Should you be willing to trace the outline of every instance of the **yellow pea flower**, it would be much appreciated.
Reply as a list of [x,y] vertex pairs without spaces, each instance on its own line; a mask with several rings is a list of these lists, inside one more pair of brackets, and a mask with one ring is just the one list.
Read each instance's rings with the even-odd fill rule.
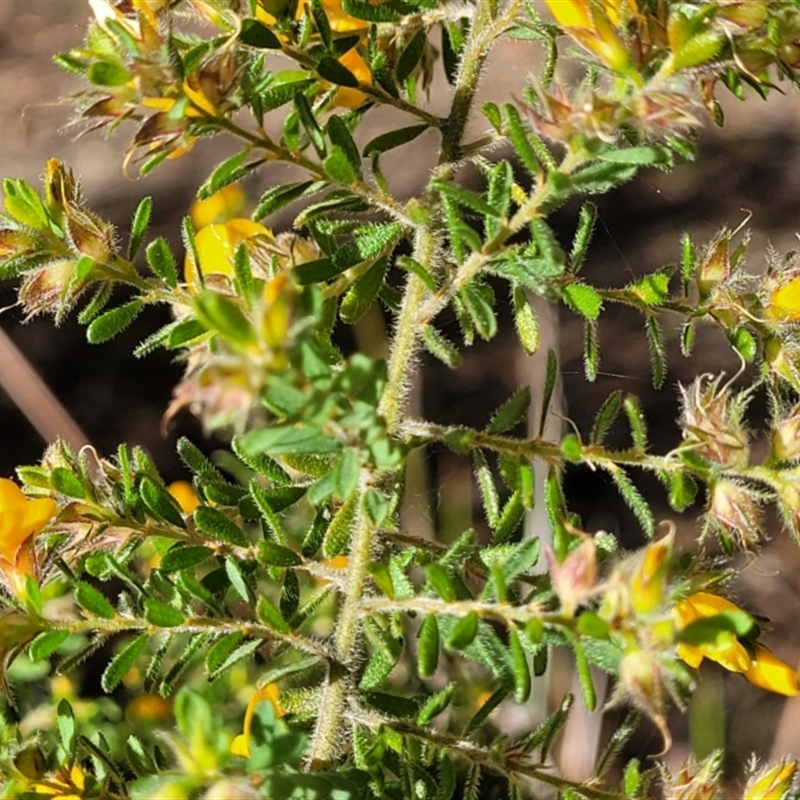
[[191,484],[186,481],[175,481],[167,486],[167,490],[178,503],[185,514],[191,514],[201,504]]
[[20,598],[24,596],[26,576],[35,574],[33,541],[56,513],[58,505],[50,498],[29,499],[14,482],[8,479],[0,479],[0,570],[5,576],[13,593]]
[[[753,684],[770,691],[789,696],[800,694],[800,678],[796,671],[760,644],[752,644],[749,649],[733,636],[726,647],[691,645],[681,642],[677,643],[677,656],[696,669],[706,657],[730,671],[740,673]],[[679,601],[672,610],[672,616],[677,628],[681,630],[695,620],[712,617],[728,611],[743,611],[738,606],[722,597],[706,592],[698,592]]]
[[193,202],[190,211],[191,221],[196,231],[208,225],[215,223],[223,223],[237,216],[243,210],[246,199],[245,194],[239,184],[229,184],[205,199]]
[[253,718],[255,710],[259,703],[265,700],[271,703],[274,709],[276,717],[283,717],[285,713],[279,703],[280,691],[276,683],[270,683],[254,693],[247,706],[243,726],[243,733],[236,736],[231,744],[230,751],[232,755],[240,756],[246,758],[250,758],[250,742]]
[[800,677],[795,670],[761,645],[755,643],[752,664],[743,675],[753,684],[770,691],[788,696],[793,696],[800,693]]
[[[730,671],[744,673],[750,668],[751,660],[746,648],[734,636],[728,647],[721,649],[678,643],[677,654],[681,659],[694,668],[698,667],[705,657],[715,661]],[[697,592],[689,597],[679,601],[673,609],[672,616],[678,628],[683,629],[696,620],[715,616],[728,611],[740,611],[739,607],[720,596],[705,592]]]
[[68,773],[65,766],[51,777],[29,787],[28,791],[34,793],[34,797],[46,797],[55,800],[81,800],[86,797],[86,775],[80,767],[74,765]]
[[772,292],[766,310],[766,317],[772,319],[781,319],[787,321],[795,321],[800,319],[800,276],[781,286]]
[[185,265],[185,280],[191,289],[197,290],[194,268],[199,267],[200,272],[205,276],[213,274],[223,275],[232,278],[234,274],[233,262],[237,246],[242,242],[261,236],[274,240],[273,235],[268,228],[247,218],[235,218],[223,223],[213,223],[205,226],[196,233],[195,240],[199,261],[199,265],[194,265],[191,255],[187,254]]

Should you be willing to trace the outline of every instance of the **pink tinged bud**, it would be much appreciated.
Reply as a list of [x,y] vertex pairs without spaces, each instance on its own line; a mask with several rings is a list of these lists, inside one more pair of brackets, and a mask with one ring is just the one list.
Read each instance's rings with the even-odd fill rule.
[[701,299],[706,299],[717,286],[727,280],[731,273],[731,266],[729,254],[730,235],[724,234],[711,242],[706,251],[696,279]]
[[596,555],[596,546],[593,539],[586,537],[581,544],[570,553],[562,563],[558,564],[551,550],[546,551],[553,587],[560,601],[562,614],[567,617],[573,617],[578,607],[589,599],[593,593],[596,585],[597,564]]
[[734,481],[721,480],[716,482],[710,490],[709,520],[722,536],[734,539],[742,549],[747,550],[764,538],[757,498],[752,492]]
[[782,461],[789,461],[800,458],[800,407],[795,407],[790,416],[780,422],[772,433],[771,448],[773,457]]
[[732,396],[728,388],[719,386],[724,375],[715,376],[702,375],[688,388],[681,386],[683,409],[680,421],[684,437],[692,446],[692,450],[708,460],[728,466],[745,466],[748,460],[749,438],[746,430],[742,424],[746,395]]

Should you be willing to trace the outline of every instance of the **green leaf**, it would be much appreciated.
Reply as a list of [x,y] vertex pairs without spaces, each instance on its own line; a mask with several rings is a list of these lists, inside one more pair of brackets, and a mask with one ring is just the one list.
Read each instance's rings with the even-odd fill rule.
[[540,330],[537,316],[526,296],[525,291],[520,285],[514,285],[512,295],[512,300],[514,316],[514,322],[520,344],[528,355],[534,355],[538,350],[540,342]]
[[284,425],[260,429],[249,432],[241,438],[241,445],[244,451],[250,455],[254,455],[264,452],[274,455],[287,454],[332,453],[341,449],[341,443],[332,437],[322,433],[319,429],[308,426],[298,428],[292,425]]
[[437,330],[429,323],[422,328],[422,339],[426,349],[434,356],[451,369],[456,369],[462,362],[461,356],[457,349]]
[[606,399],[597,414],[594,421],[589,441],[593,445],[601,445],[610,428],[622,409],[623,397],[621,390],[615,390]]
[[332,558],[344,552],[348,549],[357,512],[359,499],[355,492],[338,510],[331,521],[325,533],[322,545],[322,553],[325,558]]
[[473,283],[462,288],[459,294],[470,319],[479,335],[486,341],[492,340],[497,332],[497,319],[493,308],[494,300],[494,294],[490,287],[477,285]]
[[355,176],[360,179],[362,171],[361,156],[358,149],[346,124],[340,115],[334,115],[328,120],[327,127],[327,132],[332,144],[339,148],[347,158]]
[[645,418],[638,400],[634,395],[627,395],[623,404],[629,423],[634,446],[641,452],[645,452],[648,446],[647,439],[647,431]]
[[543,171],[542,166],[532,144],[528,133],[516,108],[509,104],[504,104],[502,111],[503,121],[513,148],[527,170],[535,177],[539,178]]
[[239,596],[245,603],[252,604],[253,600],[249,585],[246,580],[241,568],[235,559],[228,557],[225,560],[225,571],[229,580],[231,585]]
[[68,700],[64,698],[59,703],[57,707],[56,722],[59,734],[61,746],[71,761],[74,757],[76,744],[76,738],[77,728],[73,710]]
[[106,61],[95,61],[90,65],[86,75],[88,81],[98,86],[111,87],[121,86],[127,83],[131,80],[131,73],[121,65]]
[[256,209],[253,213],[252,218],[257,221],[261,220],[278,211],[300,197],[313,194],[322,187],[321,182],[304,181],[299,183],[282,184],[272,187],[262,194]]
[[171,288],[176,288],[178,280],[177,268],[175,260],[170,248],[165,239],[159,237],[151,242],[146,249],[146,259],[148,266],[153,273],[155,275]]
[[[274,83],[261,93],[260,100],[264,111],[267,112],[274,110],[293,100],[315,83],[315,80],[311,78],[305,78],[297,80],[288,80]],[[286,187],[276,187],[276,191],[277,189]]]
[[336,85],[352,88],[358,88],[359,84],[358,78],[346,67],[341,62],[334,58],[329,56],[324,56],[316,65],[318,74],[323,78]]
[[679,631],[678,636],[678,641],[691,646],[703,648],[713,652],[720,652],[729,649],[737,639],[747,639],[752,632],[756,624],[754,619],[744,611],[739,609],[727,611],[710,617],[705,617],[695,620]]
[[424,52],[427,41],[427,32],[421,28],[405,46],[398,57],[395,69],[395,75],[399,84],[403,84],[417,66]]
[[617,164],[644,166],[655,166],[661,168],[670,168],[673,164],[673,157],[672,152],[669,148],[664,146],[653,145],[647,146],[630,147],[616,150],[608,150],[597,155],[601,161]]
[[28,650],[29,659],[34,663],[49,658],[66,640],[70,634],[68,630],[54,630],[41,633],[30,643]]
[[672,474],[669,486],[669,504],[676,511],[681,512],[693,504],[696,498],[697,492],[697,485],[690,474],[683,471],[679,471]]
[[728,338],[733,347],[735,348],[745,362],[750,363],[754,361],[758,351],[758,342],[755,336],[746,328],[740,327],[733,332],[728,334]]
[[361,691],[370,691],[376,688],[389,676],[396,666],[398,659],[387,655],[383,650],[379,650],[371,655],[358,686]]
[[380,154],[410,142],[417,138],[428,129],[429,126],[425,124],[420,124],[397,129],[379,135],[368,142],[362,151],[364,156],[368,157],[376,154]]
[[141,498],[146,508],[155,519],[162,520],[181,528],[186,527],[181,509],[177,502],[162,485],[145,474],[140,478],[138,489]]
[[241,21],[240,31],[238,37],[243,44],[256,48],[263,49],[272,49],[279,50],[282,46],[281,42],[277,35],[266,26],[256,19],[248,18]]
[[210,330],[216,331],[229,342],[241,345],[255,343],[255,333],[252,325],[235,302],[222,294],[211,290],[203,290],[201,294],[195,298],[194,304],[199,321]]
[[132,262],[139,250],[146,234],[151,218],[153,206],[153,202],[151,197],[145,197],[140,201],[134,214],[131,226],[127,256]]
[[586,284],[579,282],[575,282],[567,285],[562,289],[562,297],[569,306],[577,313],[589,320],[597,320],[602,306],[602,299],[599,293],[592,287]]
[[75,599],[79,606],[80,606],[95,616],[105,619],[114,619],[116,615],[115,609],[100,591],[93,586],[82,581],[78,581],[75,585]]
[[348,156],[339,146],[335,144],[331,146],[329,153],[324,159],[322,165],[324,172],[331,180],[348,186],[356,181],[357,173],[353,168]]
[[239,526],[221,512],[213,508],[205,506],[200,506],[195,510],[193,515],[194,523],[200,531],[216,541],[243,547],[247,545],[247,540]]
[[523,520],[525,512],[525,507],[522,501],[520,490],[515,490],[511,495],[505,505],[500,515],[495,528],[492,539],[492,544],[502,544],[509,540]]
[[300,121],[317,153],[320,158],[324,158],[326,151],[326,147],[323,133],[309,104],[308,100],[303,93],[296,93],[293,98],[295,107]]
[[637,299],[648,306],[655,306],[661,304],[667,298],[669,293],[670,273],[666,271],[662,271],[646,276],[635,283],[627,287],[627,291],[635,295]]
[[243,634],[239,631],[234,631],[220,637],[207,651],[205,662],[206,669],[209,674],[216,672],[241,641]]
[[501,213],[478,195],[455,184],[439,180],[435,180],[431,182],[431,188],[450,200],[463,207],[471,210],[488,217],[500,217]]
[[376,23],[387,22],[398,22],[402,17],[403,11],[396,9],[397,3],[385,3],[381,5],[375,5],[369,2],[362,0],[341,0],[344,12],[350,16],[363,20]]
[[597,216],[597,208],[595,204],[590,202],[585,202],[581,208],[579,216],[579,221],[574,238],[569,258],[570,271],[574,274],[577,274],[583,264],[587,250],[593,234]]
[[42,232],[47,231],[50,226],[50,218],[46,208],[37,192],[25,180],[4,179],[2,184],[5,197],[4,206],[9,215],[19,222],[26,226]]
[[360,471],[359,454],[355,448],[349,447],[341,451],[333,470],[334,492],[336,498],[343,501],[347,500],[357,488]]
[[477,612],[471,611],[465,616],[457,620],[452,629],[449,636],[446,641],[446,646],[449,650],[458,651],[463,650],[473,643],[478,633],[479,623],[479,618]]
[[623,498],[636,517],[645,533],[650,538],[655,534],[655,522],[648,504],[623,470],[615,465],[614,469],[609,469],[610,474]]
[[486,429],[488,434],[500,434],[509,430],[526,418],[531,404],[531,394],[529,386],[525,386],[519,389],[504,403],[497,409],[490,424]]
[[101,685],[104,692],[110,694],[120,682],[125,674],[134,666],[139,657],[144,651],[151,637],[147,634],[142,634],[131,642],[119,653],[115,656],[105,669],[101,678]]
[[87,329],[87,339],[89,343],[96,344],[105,342],[113,338],[130,325],[143,309],[145,305],[140,301],[134,300],[104,313],[95,319]]
[[180,544],[175,544],[163,555],[159,563],[158,568],[162,573],[171,573],[190,568],[199,564],[205,561],[213,555],[214,551],[206,547],[198,546],[187,546]]
[[167,603],[162,602],[151,599],[144,600],[144,617],[149,623],[158,627],[166,628],[180,626],[186,621],[183,613]]
[[571,183],[575,190],[587,194],[604,194],[633,178],[636,174],[639,167],[634,164],[616,163],[612,161],[598,161],[572,174]]
[[447,602],[453,602],[456,598],[456,592],[453,579],[449,571],[443,567],[440,563],[434,562],[427,565],[425,570],[427,581],[430,586],[441,598]]
[[651,353],[653,387],[657,389],[661,388],[666,376],[666,351],[658,319],[654,314],[646,318],[646,331]]
[[289,633],[289,627],[279,611],[268,598],[263,595],[259,597],[257,605],[257,614],[260,620],[266,625],[279,633],[284,634]]
[[86,498],[86,489],[81,481],[70,468],[58,466],[53,468],[50,474],[50,484],[53,490],[60,494],[64,495],[71,498],[82,499]]
[[472,718],[466,727],[463,736],[468,737],[470,733],[480,728],[490,715],[505,699],[508,695],[510,690],[510,686],[503,684],[488,698]]
[[209,677],[212,681],[237,663],[252,656],[264,643],[262,639],[246,640],[246,642],[237,646],[228,654],[223,656],[220,652],[220,659],[216,659],[215,662],[219,660],[222,663],[215,664],[213,671],[210,671]]
[[556,352],[550,348],[548,353],[544,387],[542,402],[538,435],[541,437],[543,435],[550,408],[550,405],[558,376],[558,358]]
[[418,636],[417,655],[418,675],[423,678],[429,678],[435,673],[438,663],[440,644],[440,637],[437,619],[435,614],[428,614],[421,625]]
[[353,324],[358,321],[374,302],[383,283],[387,268],[388,261],[385,257],[376,261],[352,286],[345,295],[340,306],[340,315],[342,320],[348,324]]
[[292,550],[267,539],[259,542],[258,546],[259,560],[264,564],[271,567],[279,567],[283,568],[301,566],[302,560],[300,556]]
[[424,706],[420,710],[417,716],[416,724],[424,726],[428,725],[430,721],[443,712],[450,704],[456,687],[456,683],[450,683],[445,688],[428,699]]
[[496,527],[499,520],[499,499],[491,470],[481,450],[476,450],[473,454],[475,473],[481,496],[483,506],[487,521],[492,528]]
[[521,645],[518,632],[514,629],[509,629],[509,640],[515,687],[515,701],[520,704],[527,702],[530,696],[531,688],[531,673],[527,655]]

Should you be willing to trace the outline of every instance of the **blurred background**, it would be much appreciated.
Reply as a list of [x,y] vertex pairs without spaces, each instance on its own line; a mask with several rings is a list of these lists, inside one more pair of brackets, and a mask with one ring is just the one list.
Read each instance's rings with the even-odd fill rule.
[[[678,259],[680,235],[687,231],[700,246],[724,224],[735,228],[752,212],[748,268],[761,271],[769,244],[781,253],[796,247],[800,218],[800,93],[783,84],[765,103],[752,96],[745,105],[718,90],[726,115],[725,128],[705,130],[696,164],[683,164],[669,174],[646,170],[637,180],[599,201],[600,220],[584,271],[588,281],[614,287]],[[121,165],[128,133],[124,127],[109,140],[58,132],[69,121],[70,109],[58,99],[83,87],[52,64],[51,55],[81,43],[90,10],[85,0],[2,0],[0,10],[0,176],[23,178],[39,187],[46,160],[55,156],[76,170],[91,208],[124,231],[140,198],[151,194],[156,202],[152,235],[164,235],[180,252],[178,225],[199,185],[220,157],[232,151],[223,140],[203,141],[182,159],[165,162],[145,179],[124,178]],[[168,310],[148,312],[109,345],[88,346],[83,330],[70,318],[56,329],[49,318],[24,321],[15,303],[14,286],[0,284],[0,328],[29,360],[91,444],[105,457],[124,441],[146,447],[169,481],[186,477],[173,447],[180,434],[202,443],[202,430],[187,412],[178,416],[163,436],[160,422],[182,368],[161,351],[137,361],[130,351],[168,317]],[[615,308],[601,318],[601,374],[593,385],[582,377],[582,322],[564,308],[548,320],[547,340],[559,351],[562,367],[563,415],[586,434],[602,401],[616,388],[639,396],[649,419],[653,449],[664,454],[678,443],[678,382],[689,383],[699,372],[737,372],[738,362],[720,333],[701,329],[692,359],[679,355],[677,320],[663,320],[671,357],[666,387],[657,393],[650,385],[648,348],[638,315]],[[788,703],[714,667],[702,670],[702,687],[688,715],[672,714],[675,743],[667,763],[680,762],[692,744],[701,755],[712,745],[726,744],[734,778],[751,752],[800,755],[800,699]],[[536,387],[539,364],[522,356],[508,324],[491,344],[480,343],[467,352],[463,366],[453,373],[427,357],[414,398],[415,412],[437,422],[485,425],[492,411],[525,379]],[[764,641],[789,663],[800,663],[800,638],[795,621],[800,613],[800,557],[796,543],[771,519],[772,538],[757,557],[741,558],[736,598],[740,604],[771,619]],[[405,524],[417,529],[409,532],[451,538],[480,517],[469,462],[446,451],[433,451],[420,464]],[[575,469],[567,475],[567,498],[588,531],[609,530],[631,549],[643,544],[639,527],[603,476]],[[38,462],[46,444],[14,401],[0,388],[0,476],[11,476],[16,465]],[[520,93],[536,64],[536,48],[521,42],[506,42],[494,52],[480,99],[500,102]],[[424,136],[383,164],[397,192],[408,197],[421,185],[432,162],[434,142]],[[656,518],[675,520],[681,548],[692,549],[701,503],[676,519],[655,479],[638,483],[655,505]],[[550,220],[566,244],[574,229],[577,206],[569,205]],[[274,167],[244,187],[253,200],[273,181],[284,179],[286,167]],[[661,751],[660,736],[644,727],[631,750],[644,756]],[[367,141],[386,122],[379,111],[371,111],[357,139]],[[434,110],[447,108],[447,86],[438,76],[428,101]],[[749,421],[756,432],[766,411],[764,394],[757,394]],[[551,677],[554,696],[569,687],[568,665]],[[0,356],[0,373],[18,375],[9,355]],[[472,123],[477,133],[486,127],[478,117]]]

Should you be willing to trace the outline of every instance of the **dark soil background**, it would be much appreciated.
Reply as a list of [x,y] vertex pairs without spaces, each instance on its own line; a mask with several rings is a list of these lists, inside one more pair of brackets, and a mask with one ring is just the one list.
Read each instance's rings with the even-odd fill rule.
[[[780,252],[795,246],[800,210],[800,95],[786,86],[786,96],[775,93],[766,104],[751,96],[746,104],[726,100],[727,127],[706,130],[697,163],[682,165],[669,175],[651,171],[600,202],[600,225],[584,271],[588,280],[615,286],[679,258],[679,239],[685,230],[701,245],[723,224],[735,227],[752,211],[749,269],[762,270],[768,241]],[[177,243],[177,223],[225,144],[215,141],[201,144],[182,160],[166,162],[145,180],[125,180],[120,165],[128,134],[124,128],[109,141],[94,135],[78,140],[56,132],[70,117],[57,98],[82,87],[51,64],[50,55],[80,43],[89,10],[84,0],[3,0],[0,4],[0,176],[23,177],[37,186],[47,158],[57,156],[80,174],[90,206],[124,230],[139,199],[148,193],[156,199],[154,233]],[[199,425],[187,415],[181,415],[164,438],[158,429],[181,368],[159,352],[138,361],[129,354],[135,345],[167,318],[167,312],[144,314],[125,334],[106,346],[88,346],[82,329],[71,319],[56,330],[48,318],[22,323],[18,308],[0,315],[0,325],[28,357],[103,456],[113,453],[120,441],[145,446],[169,480],[185,476],[173,448],[178,434],[201,440]],[[657,393],[650,387],[648,348],[639,317],[613,309],[601,318],[602,373],[593,385],[583,378],[581,321],[563,309],[554,332],[563,368],[564,413],[584,433],[606,396],[616,388],[639,395],[648,416],[654,449],[665,453],[678,442],[676,382],[688,383],[700,372],[736,371],[739,362],[716,331],[701,331],[693,358],[680,356],[674,320],[663,321],[670,345],[670,373],[664,389]],[[419,413],[437,421],[482,424],[515,387],[520,375],[529,372],[507,328],[492,344],[475,346],[455,373],[425,358]],[[747,562],[737,589],[742,604],[773,619],[766,642],[791,664],[800,661],[798,570],[800,561],[795,543],[777,528],[760,556]],[[714,679],[725,684],[729,757],[735,775],[751,751],[768,756],[785,701],[716,670]],[[568,474],[569,501],[591,531],[601,527],[616,532],[627,547],[642,544],[636,523],[603,478],[583,470]],[[0,390],[0,476],[12,475],[15,465],[38,462],[45,445],[21,413]],[[534,64],[528,46],[511,42],[496,50],[483,92],[484,99],[504,100],[512,92],[518,94]],[[471,495],[469,467],[448,454],[433,454],[429,471],[445,493]],[[396,162],[395,185],[408,195],[423,181],[432,156],[423,145],[404,149]],[[784,712],[775,750],[800,756],[800,713]],[[567,243],[575,223],[575,207],[567,207],[553,218],[557,231]],[[684,545],[690,548],[700,505],[677,520]],[[641,481],[661,518],[672,518],[658,484]],[[669,760],[678,761],[686,753],[685,718],[675,716],[676,745]],[[0,308],[14,304],[14,287],[0,285]],[[440,82],[436,83],[431,103],[437,108],[447,102]],[[757,429],[764,405],[762,397],[754,403],[752,425]],[[638,748],[658,752],[661,743],[655,735]],[[373,111],[366,124],[374,130],[383,120]],[[280,168],[262,180],[283,179]],[[443,526],[435,508],[426,514]],[[800,700],[788,705],[800,712]],[[253,196],[266,185],[252,186]]]

